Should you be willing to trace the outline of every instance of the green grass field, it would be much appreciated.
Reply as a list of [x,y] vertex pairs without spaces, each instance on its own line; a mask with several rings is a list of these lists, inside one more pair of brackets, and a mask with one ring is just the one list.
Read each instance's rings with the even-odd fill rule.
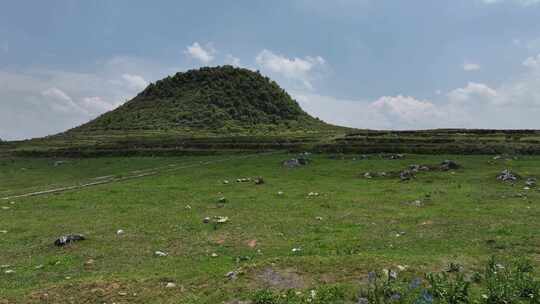
[[[444,269],[452,262],[462,264],[467,271],[481,270],[492,255],[506,260],[524,256],[540,267],[540,192],[535,188],[524,190],[524,179],[513,185],[496,180],[497,173],[508,167],[525,177],[540,177],[540,157],[526,156],[511,160],[493,160],[493,156],[409,155],[399,160],[384,160],[375,155],[366,160],[355,160],[351,154],[342,159],[331,159],[326,155],[312,155],[312,164],[294,169],[282,168],[281,162],[296,155],[279,153],[247,157],[238,155],[175,157],[68,159],[66,163],[54,167],[55,159],[0,159],[0,197],[4,197],[88,182],[104,176],[120,177],[155,168],[155,175],[54,194],[0,201],[0,303],[233,303],[237,300],[253,300],[253,293],[263,289],[284,290],[291,288],[304,292],[323,286],[338,286],[345,291],[346,303],[356,303],[358,291],[370,270],[400,269],[400,275],[410,277]],[[436,171],[419,173],[415,179],[405,182],[393,177],[365,179],[363,172],[398,171],[412,164],[436,165],[446,159],[456,160],[463,169],[446,172]],[[68,233],[83,233],[88,239],[61,249],[53,245],[55,238]],[[264,177],[265,184],[237,183],[236,178]],[[223,224],[203,223],[204,217],[225,216],[230,220]],[[169,256],[157,257],[154,251],[164,251]],[[225,277],[232,270],[236,279]],[[217,203],[224,196],[227,203]],[[125,234],[116,235],[120,228]]]

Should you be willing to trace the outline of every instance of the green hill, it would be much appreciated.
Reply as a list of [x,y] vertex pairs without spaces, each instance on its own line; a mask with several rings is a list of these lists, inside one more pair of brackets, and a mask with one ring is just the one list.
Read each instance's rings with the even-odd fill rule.
[[229,66],[208,67],[176,74],[151,84],[134,98],[118,108],[102,115],[94,120],[67,132],[71,133],[102,133],[107,131],[158,130],[190,131],[197,130],[226,133],[260,130],[270,131],[326,129],[331,126],[309,115],[276,83],[258,72]]

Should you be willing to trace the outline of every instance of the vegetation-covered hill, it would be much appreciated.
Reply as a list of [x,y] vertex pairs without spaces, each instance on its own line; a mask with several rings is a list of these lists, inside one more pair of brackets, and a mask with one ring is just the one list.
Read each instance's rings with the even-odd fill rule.
[[203,130],[227,133],[233,133],[256,129],[273,131],[285,130],[319,129],[329,127],[325,123],[308,115],[288,94],[273,81],[257,72],[230,66],[208,67],[176,74],[151,84],[134,98],[118,108],[101,116],[94,120],[68,132],[83,132],[87,133],[117,130]]

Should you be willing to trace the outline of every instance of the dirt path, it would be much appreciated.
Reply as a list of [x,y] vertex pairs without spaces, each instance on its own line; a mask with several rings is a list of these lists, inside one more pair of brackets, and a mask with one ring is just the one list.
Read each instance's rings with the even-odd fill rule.
[[10,200],[56,193],[79,190],[90,187],[118,182],[135,179],[167,173],[189,168],[198,167],[214,164],[235,160],[250,158],[269,155],[280,153],[284,151],[277,151],[275,152],[259,153],[221,159],[210,161],[206,161],[187,165],[177,166],[173,164],[167,166],[163,166],[155,168],[141,170],[131,171],[131,175],[120,177],[109,176],[90,178],[90,180],[98,180],[96,181],[75,185],[55,188],[39,191],[13,195],[5,197],[1,197],[0,200]]

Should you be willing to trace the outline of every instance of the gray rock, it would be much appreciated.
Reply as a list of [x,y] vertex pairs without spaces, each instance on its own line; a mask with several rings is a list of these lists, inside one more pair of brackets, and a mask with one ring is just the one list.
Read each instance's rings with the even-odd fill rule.
[[528,178],[525,183],[527,187],[535,187],[537,184],[537,180],[534,178]]
[[77,234],[72,234],[74,235],[70,235],[62,236],[56,240],[55,239],[54,245],[58,246],[59,247],[65,246],[71,244],[75,242],[82,241],[86,239],[83,235]]
[[400,180],[403,181],[407,181],[413,179],[415,176],[415,172],[414,172],[410,170],[405,170],[401,172],[400,173]]
[[454,161],[450,160],[446,160],[442,162],[440,166],[440,169],[444,171],[455,170],[461,168],[461,167],[459,164]]
[[518,180],[520,176],[508,169],[504,169],[497,177],[497,179],[504,182],[514,182]]
[[295,168],[303,166],[308,165],[309,161],[309,159],[301,157],[299,158],[295,158],[288,160],[285,161],[281,164],[285,167],[290,168]]

